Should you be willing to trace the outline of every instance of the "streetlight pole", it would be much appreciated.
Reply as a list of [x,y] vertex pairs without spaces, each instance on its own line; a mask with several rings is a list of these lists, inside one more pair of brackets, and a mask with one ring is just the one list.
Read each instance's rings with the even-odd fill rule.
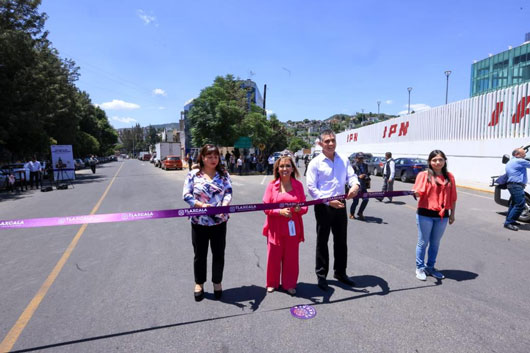
[[446,96],[445,103],[447,106],[448,100],[448,85],[449,77],[452,72],[453,71],[448,70],[444,72],[446,76]]
[[410,96],[412,89],[412,87],[409,87],[407,88],[408,92],[408,114],[410,114]]
[[377,101],[378,109],[378,117],[380,113],[380,107],[381,101]]

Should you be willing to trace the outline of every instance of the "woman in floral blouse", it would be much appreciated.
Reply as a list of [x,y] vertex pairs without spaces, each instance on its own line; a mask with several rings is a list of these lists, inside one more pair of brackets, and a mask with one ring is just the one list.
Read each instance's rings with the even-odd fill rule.
[[[210,242],[212,254],[212,278],[215,299],[219,299],[222,294],[222,282],[226,236],[226,229],[228,214],[217,214],[213,215],[194,216],[190,217],[192,229],[192,242],[194,250],[194,271],[195,283],[194,296],[196,301],[201,301],[204,297],[204,289],[203,285],[206,280],[208,247]],[[199,169],[194,169],[188,173],[183,189],[183,199],[192,207],[226,206],[230,203],[232,196],[232,190],[230,176],[220,163],[220,153],[216,146],[208,144],[201,148],[198,158]]]

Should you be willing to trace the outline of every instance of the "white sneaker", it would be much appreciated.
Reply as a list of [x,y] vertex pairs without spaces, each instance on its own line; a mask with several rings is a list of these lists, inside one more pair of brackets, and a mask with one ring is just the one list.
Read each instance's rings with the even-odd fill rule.
[[420,269],[416,269],[416,278],[422,281],[426,281],[426,274],[424,269],[422,268]]

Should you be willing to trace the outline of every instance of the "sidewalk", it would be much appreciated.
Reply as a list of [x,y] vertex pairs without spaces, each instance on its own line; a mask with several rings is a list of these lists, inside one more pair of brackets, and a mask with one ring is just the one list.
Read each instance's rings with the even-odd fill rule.
[[477,181],[461,179],[457,179],[457,187],[465,188],[477,191],[485,192],[490,193],[494,193],[494,188],[490,186],[490,180],[477,182]]

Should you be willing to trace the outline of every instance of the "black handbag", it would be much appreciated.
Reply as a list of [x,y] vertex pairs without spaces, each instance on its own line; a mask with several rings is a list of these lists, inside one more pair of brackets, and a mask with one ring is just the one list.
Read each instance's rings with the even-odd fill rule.
[[365,185],[366,189],[369,189],[371,186],[371,181],[370,177],[366,177],[368,178],[364,179],[365,181]]

